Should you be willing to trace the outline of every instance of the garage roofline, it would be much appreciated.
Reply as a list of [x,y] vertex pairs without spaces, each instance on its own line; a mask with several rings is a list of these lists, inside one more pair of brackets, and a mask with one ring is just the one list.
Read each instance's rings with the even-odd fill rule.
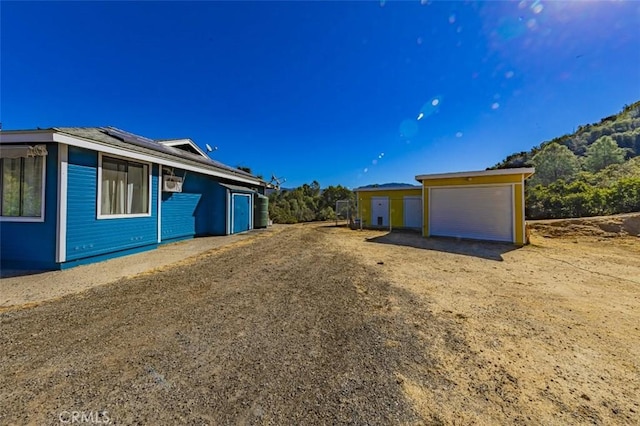
[[524,180],[534,174],[536,168],[511,168],[509,169],[503,169],[479,171],[457,172],[434,174],[417,175],[415,179],[420,182],[427,180],[449,178],[459,178],[474,177],[489,176],[512,175],[523,175]]

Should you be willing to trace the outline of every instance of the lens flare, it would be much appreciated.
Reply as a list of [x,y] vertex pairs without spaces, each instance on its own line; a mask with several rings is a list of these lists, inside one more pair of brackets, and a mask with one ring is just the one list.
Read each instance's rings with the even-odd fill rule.
[[530,9],[534,14],[538,14],[542,12],[544,8],[544,6],[539,2],[541,1],[537,0],[531,5]]

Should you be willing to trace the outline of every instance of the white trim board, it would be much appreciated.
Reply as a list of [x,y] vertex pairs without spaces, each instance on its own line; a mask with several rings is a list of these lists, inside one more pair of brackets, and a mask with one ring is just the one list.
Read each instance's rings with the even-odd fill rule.
[[171,147],[175,147],[181,145],[188,145],[195,149],[200,155],[208,159],[208,155],[196,144],[192,140],[188,138],[182,139],[160,140],[156,141],[163,145]]
[[[162,194],[163,194],[162,189],[162,166],[155,164],[158,168],[158,180],[157,203],[157,242],[160,243],[162,242]],[[153,172],[152,177],[153,179]],[[151,193],[151,187],[150,190]]]
[[66,261],[67,218],[67,200],[68,178],[68,146],[64,144],[58,144],[58,163],[57,208],[56,241],[56,262],[61,263]]
[[160,164],[166,166],[178,168],[199,173],[257,185],[261,185],[258,180],[240,177],[230,174],[182,163],[177,161],[161,158],[137,152],[105,145],[95,142],[55,133],[53,136],[53,141],[109,154],[123,156],[132,159]]
[[432,174],[416,175],[415,179],[421,182],[427,180],[449,178],[479,177],[509,175],[521,175],[524,177],[528,177],[535,173],[535,168],[513,168],[509,169],[502,169],[478,171],[456,172],[448,173]]
[[183,163],[179,161],[162,158],[151,155],[125,149],[102,144],[91,140],[59,133],[51,130],[46,131],[2,132],[0,132],[0,144],[11,143],[37,143],[56,142],[113,155],[118,155],[136,160],[149,162],[199,173],[210,176],[214,176],[223,178],[238,182],[249,183],[253,185],[261,186],[260,180],[231,174]]
[[227,201],[227,212],[226,217],[227,215],[226,234],[231,236],[232,232],[232,215],[231,211],[233,207],[232,202],[231,191],[227,189],[226,191]]

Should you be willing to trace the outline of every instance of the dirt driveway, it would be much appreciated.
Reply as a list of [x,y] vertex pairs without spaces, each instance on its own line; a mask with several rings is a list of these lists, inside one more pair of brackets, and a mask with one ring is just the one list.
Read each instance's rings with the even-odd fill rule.
[[505,424],[639,424],[640,418],[640,246],[638,238],[546,238],[534,235],[533,244],[521,249],[501,245],[422,239],[418,235],[349,230],[321,225],[296,225],[262,238],[245,241],[171,268],[99,287],[30,308],[8,310],[0,314],[0,424],[59,424],[75,412],[112,424],[154,423],[159,424],[340,424]]

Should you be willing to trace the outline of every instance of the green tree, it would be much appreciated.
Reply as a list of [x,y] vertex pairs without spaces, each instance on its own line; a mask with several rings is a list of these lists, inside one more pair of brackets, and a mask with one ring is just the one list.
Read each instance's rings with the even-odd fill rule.
[[553,142],[548,144],[539,152],[533,158],[533,162],[536,168],[536,173],[534,176],[535,182],[547,185],[560,179],[569,180],[575,177],[580,168],[580,163],[577,157],[565,146]]
[[608,136],[603,136],[587,148],[585,160],[585,164],[590,171],[596,172],[612,164],[619,164],[624,162],[626,150],[619,147],[612,137]]
[[347,188],[340,186],[330,186],[323,191],[317,181],[314,181],[310,184],[305,184],[290,191],[274,191],[269,196],[269,208],[270,218],[276,223],[293,223],[335,219],[335,205],[337,200],[349,200],[351,205],[351,211],[355,211],[355,197],[353,192]]

